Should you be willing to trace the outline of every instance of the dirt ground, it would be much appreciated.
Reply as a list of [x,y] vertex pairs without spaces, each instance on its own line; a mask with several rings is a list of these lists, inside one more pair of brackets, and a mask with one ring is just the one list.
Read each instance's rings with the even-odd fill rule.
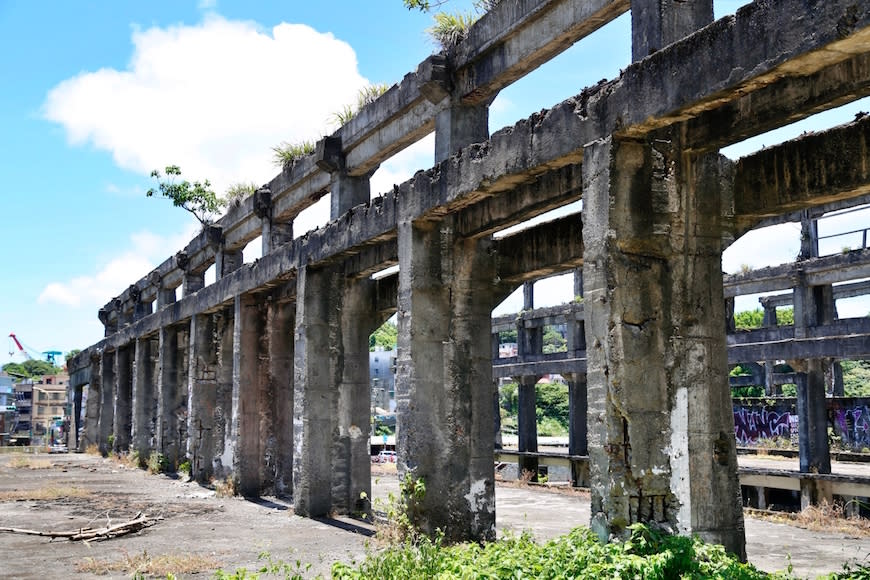
[[[208,578],[218,568],[231,572],[243,567],[252,572],[265,563],[257,557],[264,552],[294,567],[310,565],[305,577],[328,576],[332,562],[362,559],[371,543],[372,527],[350,519],[311,520],[294,516],[288,503],[271,497],[252,501],[239,498],[218,497],[213,490],[161,475],[151,475],[99,457],[75,454],[31,456],[0,454],[0,526],[47,531],[70,531],[85,527],[94,528],[130,520],[138,513],[161,518],[155,525],[139,532],[110,540],[86,543],[11,533],[0,533],[0,577],[28,579],[59,578],[127,578],[131,574],[113,570],[106,575],[96,574],[111,564],[124,561],[166,561],[165,566],[177,571],[189,565],[202,569],[199,573],[182,573],[180,577]],[[797,575],[810,576],[840,570],[844,562],[868,559],[870,540],[840,534],[809,532],[789,525],[746,519],[749,560],[764,570],[784,569],[791,562]],[[498,533],[528,529],[543,540],[589,522],[589,494],[563,494],[501,484],[497,489]],[[386,468],[373,476],[373,495],[377,498],[398,490],[395,473]]]

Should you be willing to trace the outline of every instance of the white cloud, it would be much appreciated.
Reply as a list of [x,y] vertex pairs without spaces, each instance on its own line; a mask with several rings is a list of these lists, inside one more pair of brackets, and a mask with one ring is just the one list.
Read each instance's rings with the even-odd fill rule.
[[182,248],[196,233],[197,225],[193,225],[176,236],[164,237],[145,231],[131,234],[128,249],[105,262],[96,274],[79,276],[66,281],[48,283],[37,299],[38,304],[55,303],[74,308],[97,308],[102,306],[148,273],[178,249]]
[[70,144],[89,144],[111,153],[118,166],[144,174],[172,163],[181,166],[186,177],[210,179],[219,192],[238,180],[265,183],[278,172],[271,163],[271,147],[283,141],[315,140],[326,131],[330,114],[355,100],[357,90],[368,82],[357,71],[356,55],[349,44],[304,25],[282,23],[267,31],[252,22],[231,21],[210,13],[199,25],[156,28],[132,32],[134,51],[126,71],[107,68],[81,74],[60,83],[48,93],[44,106],[45,117],[64,126]]

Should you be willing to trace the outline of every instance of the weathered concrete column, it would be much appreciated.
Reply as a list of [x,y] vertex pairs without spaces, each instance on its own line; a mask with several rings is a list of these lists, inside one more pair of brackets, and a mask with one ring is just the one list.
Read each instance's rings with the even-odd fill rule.
[[361,494],[367,498],[371,496],[370,422],[371,387],[369,381],[369,336],[379,326],[375,307],[376,283],[369,278],[357,279],[345,279],[341,312],[341,349],[338,353],[341,380],[338,386],[338,414],[336,455],[333,460],[333,487],[332,496],[333,508],[342,513],[363,513],[369,510],[369,500],[362,499]]
[[113,414],[114,418],[112,432],[114,440],[112,450],[118,453],[129,451],[131,441],[132,419],[132,357],[131,347],[128,345],[120,347],[116,350],[114,374],[115,381],[114,388],[115,393]]
[[[586,377],[585,373],[571,373],[565,375],[568,385],[569,419],[569,442],[568,451],[569,455],[588,455],[587,414],[588,409]],[[572,486],[588,485],[588,464],[586,470],[581,471],[576,464],[572,464]]]
[[211,468],[215,479],[225,479],[234,475],[232,471],[235,461],[236,442],[233,426],[237,419],[233,419],[238,413],[238,401],[234,401],[233,381],[234,365],[233,347],[234,343],[234,306],[229,306],[214,314],[215,339],[217,348],[217,376],[216,393],[212,435],[214,444],[214,455]]
[[326,515],[332,507],[332,464],[335,417],[337,412],[336,373],[336,357],[332,356],[330,336],[337,329],[338,313],[332,306],[338,304],[340,289],[337,273],[332,270],[305,267],[298,270],[294,376],[294,431],[293,486],[294,510],[296,514],[312,517]]
[[[532,376],[517,377],[518,389],[518,450],[521,454],[527,452],[538,452],[537,437],[536,408],[536,392],[537,376]],[[520,477],[526,471],[530,472],[532,481],[537,481],[539,462],[537,457],[525,457],[520,455],[518,465]]]
[[261,220],[261,233],[262,255],[265,256],[275,249],[293,239],[293,222],[273,222],[272,215],[272,205],[271,190],[267,187],[261,187],[254,194],[254,210]]
[[330,220],[337,219],[355,206],[366,203],[370,200],[370,179],[371,173],[360,176],[349,175],[346,170],[345,156],[342,150],[342,145],[340,137],[326,137],[317,143],[315,155],[317,159],[316,163],[321,169],[331,174],[330,198]]
[[534,282],[524,282],[522,286],[523,290],[523,310],[530,310],[534,308]]
[[109,437],[113,436],[114,414],[115,376],[115,352],[104,351],[101,358],[100,371],[100,400],[99,427],[97,439],[98,446],[101,454],[105,455],[112,451],[113,446],[109,444]]
[[158,405],[156,433],[157,431],[157,449],[171,465],[176,465],[180,456],[182,449],[179,437],[179,416],[184,407],[184,393],[180,382],[178,329],[174,327],[162,327],[159,333]]
[[494,416],[494,434],[495,438],[494,445],[494,449],[503,449],[503,442],[501,426],[501,414],[499,386],[499,379],[493,379],[493,394]]
[[759,299],[763,309],[763,313],[762,328],[772,328],[778,325],[776,306],[766,296]]
[[268,351],[261,346],[261,337],[265,337],[265,308],[255,295],[246,294],[236,297],[234,309],[233,376],[233,396],[234,408],[238,408],[238,414],[234,416],[233,426],[236,436],[236,452],[233,470],[239,485],[238,489],[243,496],[258,497],[265,483],[263,459],[266,440],[261,438],[261,421],[270,419],[262,412],[266,402],[268,384],[265,376],[266,366],[260,363],[260,355],[267,356]]
[[102,364],[100,355],[92,355],[90,361],[90,380],[88,387],[84,423],[84,428],[80,437],[78,450],[82,452],[86,451],[89,446],[98,445],[99,437],[99,420],[101,408],[101,368]]
[[[830,452],[827,434],[827,423],[825,397],[824,377],[819,359],[808,359],[807,364],[807,373],[797,373],[797,400],[800,472],[805,473],[831,474]],[[801,506],[817,505],[823,501],[831,502],[832,498],[829,482],[805,479],[801,481]]]
[[191,464],[191,475],[200,482],[207,482],[213,476],[214,444],[214,421],[217,393],[217,347],[215,343],[214,317],[210,313],[191,316],[189,339],[188,401],[187,456]]
[[72,408],[72,413],[67,441],[68,450],[81,450],[79,446],[79,430],[82,425],[82,411],[83,385],[70,385],[69,391],[71,396]]
[[138,454],[140,465],[145,465],[148,457],[155,448],[156,442],[157,407],[157,385],[154,360],[158,345],[158,341],[153,336],[138,338],[135,343],[135,351],[132,382],[132,449]]
[[713,21],[713,0],[631,0],[632,35],[632,61],[638,61],[699,29]]
[[831,381],[832,388],[831,389],[831,393],[833,397],[841,397],[845,396],[844,391],[844,382],[842,366],[839,360],[832,360],[830,365]]
[[241,267],[244,263],[242,250],[229,250],[221,246],[215,256],[215,279],[219,280]]
[[182,289],[182,293],[185,297],[198,291],[204,287],[204,272],[185,272],[183,279]]
[[463,105],[457,100],[451,99],[451,104],[436,115],[435,124],[435,164],[440,163],[470,144],[484,142],[489,138],[488,118],[489,110],[489,103],[470,106]]
[[492,383],[491,333],[491,306],[494,294],[495,265],[491,239],[475,240],[457,238],[450,220],[439,222],[412,222],[411,211],[400,207],[399,227],[398,367],[396,391],[397,403],[399,471],[402,477],[424,480],[427,492],[413,516],[415,525],[430,535],[440,528],[450,540],[489,540],[495,537],[493,409],[489,388],[479,388]]
[[764,361],[764,376],[765,396],[782,396],[782,389],[781,385],[777,385],[774,379],[775,367],[775,360]]
[[721,264],[723,212],[728,192],[721,187],[721,173],[728,170],[709,158],[699,160],[681,154],[674,136],[664,135],[651,142],[600,140],[586,147],[584,158],[584,198],[583,227],[588,396],[589,452],[591,461],[592,527],[602,539],[625,534],[627,526],[635,522],[654,522],[718,543],[745,559],[745,543],[737,470],[735,436],[728,379]]
[[294,339],[296,304],[292,302],[272,302],[269,307],[267,326],[269,333],[269,377],[272,395],[272,408],[274,427],[274,460],[273,473],[274,487],[276,495],[291,495],[293,487],[293,437],[294,397],[293,379],[294,369]]

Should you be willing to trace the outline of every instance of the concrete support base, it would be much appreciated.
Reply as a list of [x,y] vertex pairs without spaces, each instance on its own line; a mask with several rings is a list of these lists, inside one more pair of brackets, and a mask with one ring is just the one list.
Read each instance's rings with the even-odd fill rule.
[[398,369],[396,385],[399,471],[402,477],[424,480],[426,496],[415,503],[410,517],[422,532],[432,534],[439,528],[449,540],[489,540],[495,537],[493,406],[489,389],[479,388],[492,382],[490,322],[495,273],[495,265],[489,240],[461,240],[456,237],[450,221],[414,223],[402,217],[399,223]]
[[635,522],[655,523],[685,534],[697,534],[745,558],[745,544],[727,366],[721,264],[722,214],[727,198],[720,185],[718,160],[694,159],[681,154],[676,136],[666,135],[651,142],[601,140],[587,147],[584,159],[584,271],[587,345],[589,446],[592,487],[592,526],[602,539],[625,535],[627,526]]

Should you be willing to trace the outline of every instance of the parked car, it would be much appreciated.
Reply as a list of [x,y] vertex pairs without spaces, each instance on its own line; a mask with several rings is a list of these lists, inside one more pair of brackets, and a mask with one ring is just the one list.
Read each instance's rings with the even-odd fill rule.
[[383,450],[378,454],[376,462],[381,463],[396,463],[397,459],[396,451]]

